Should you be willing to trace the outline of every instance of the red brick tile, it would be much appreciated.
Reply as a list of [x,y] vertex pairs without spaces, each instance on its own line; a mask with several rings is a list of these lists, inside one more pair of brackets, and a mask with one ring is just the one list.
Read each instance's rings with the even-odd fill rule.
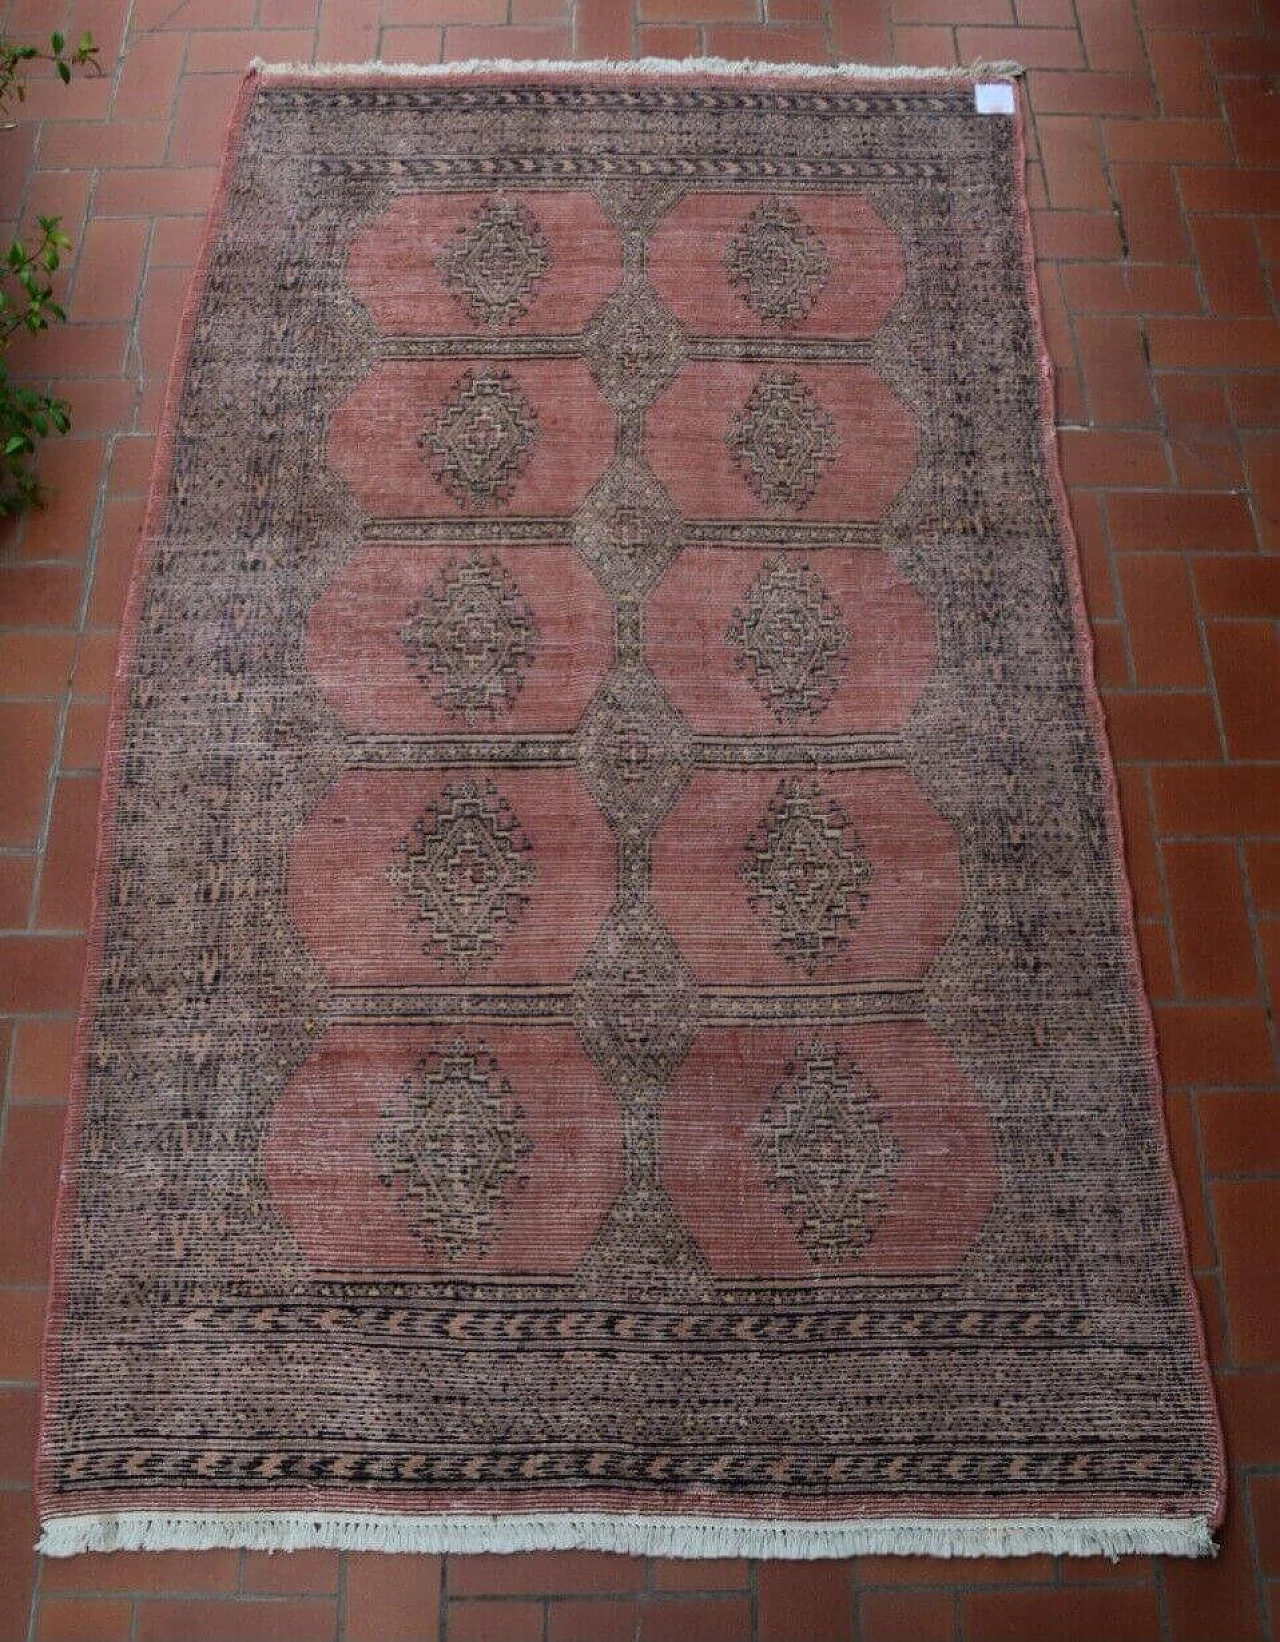
[[1280,423],[1280,374],[1231,375],[1227,379],[1229,401],[1236,424],[1242,428],[1260,428],[1273,427]]
[[505,27],[497,38],[491,30],[480,27],[447,27],[444,34],[443,58],[448,61],[461,60],[477,57],[500,55],[516,59],[544,59],[570,56],[572,51],[568,28],[534,27]]
[[1162,440],[1154,433],[1139,431],[1123,433],[1112,430],[1066,429],[1060,432],[1059,444],[1064,476],[1069,486],[1108,487],[1158,487],[1168,482],[1169,471]]
[[748,25],[711,25],[706,31],[707,50],[711,55],[775,62],[825,63],[829,60],[826,35],[822,27],[760,27]]
[[42,628],[74,624],[78,607],[82,573],[80,566],[58,565],[33,565],[14,563],[0,565],[0,625],[16,627],[28,626]]
[[0,701],[0,743],[5,749],[5,778],[0,784],[0,844],[23,845],[35,842],[42,817],[56,725],[56,710],[51,704],[29,704]]
[[1248,872],[1255,907],[1259,912],[1280,914],[1280,842],[1262,840],[1245,845]]
[[[1142,24],[1148,29],[1183,29],[1203,27],[1205,22],[1204,0],[1138,0],[1137,11]],[[1224,32],[1231,30],[1251,31],[1257,26],[1252,0],[1220,0],[1212,13],[1214,29]]]
[[1141,919],[1136,925],[1143,975],[1148,997],[1160,1001],[1171,999],[1176,990],[1171,942],[1167,928],[1163,922],[1152,919]]
[[242,74],[255,54],[270,62],[294,61],[310,56],[313,39],[312,32],[296,30],[272,30],[259,28],[254,30],[230,30],[213,33],[193,33],[188,44],[185,68],[187,74],[210,72]]
[[21,935],[4,937],[0,942],[0,1013],[39,1013],[71,1009],[78,1000],[84,945],[82,940],[72,936]]
[[41,631],[35,630],[0,631],[0,696],[30,699],[61,697],[68,687],[76,646],[76,633],[68,630]]
[[167,122],[157,120],[128,121],[114,118],[110,121],[70,122],[49,126],[41,148],[41,165],[51,169],[71,167],[89,169],[147,166],[162,163],[168,135]]
[[639,1608],[637,1602],[600,1599],[553,1601],[548,1606],[547,1642],[634,1642],[639,1619]]
[[618,6],[614,0],[578,0],[575,15],[575,44],[578,55],[587,58],[612,59],[631,56],[633,27],[630,9]]
[[965,1558],[962,1565],[950,1559],[909,1556],[870,1556],[858,1559],[857,1580],[860,1588],[957,1584],[957,1568],[963,1567],[961,1583],[970,1584],[993,1583],[1037,1583],[1050,1581],[1054,1577],[1055,1563],[1053,1557],[1036,1555],[1016,1558]]
[[1255,500],[1263,546],[1269,549],[1280,549],[1280,434],[1273,432],[1249,432],[1241,435],[1241,445],[1251,490]]
[[98,781],[92,777],[70,777],[59,780],[55,794],[53,813],[37,908],[37,927],[44,929],[80,929],[87,928],[91,881],[97,839]]
[[70,1559],[48,1559],[42,1569],[41,1584],[43,1592],[136,1592],[152,1596],[168,1594],[233,1594],[238,1587],[239,1553],[234,1551],[89,1553]]
[[154,117],[158,109],[168,109],[175,94],[186,42],[179,34],[135,34],[121,68],[112,109],[113,117],[127,119]]
[[0,1224],[0,1282],[38,1285],[47,1279],[50,1232],[61,1151],[63,1114],[59,1107],[13,1107],[8,1115],[0,1158],[0,1198],[6,1209]]
[[1230,756],[1239,759],[1280,759],[1280,645],[1273,624],[1255,620],[1208,622],[1207,633]]
[[571,0],[511,0],[511,10],[510,21],[515,24],[532,23],[568,20],[568,15],[571,9]]
[[1164,413],[1180,489],[1187,490],[1225,490],[1235,492],[1245,489],[1243,466],[1222,383],[1217,376],[1175,372],[1157,375],[1158,396]]
[[1138,685],[1200,688],[1205,684],[1205,671],[1187,563],[1171,554],[1127,554],[1118,561],[1118,565]]
[[185,76],[179,84],[168,151],[168,165],[180,167],[216,166],[222,154],[231,111],[238,93],[240,80],[238,75],[202,75]]
[[1216,1375],[1215,1381],[1226,1437],[1227,1450],[1234,1465],[1275,1465],[1280,1462],[1280,1376],[1272,1372],[1234,1371],[1223,1369]]
[[30,915],[36,858],[34,854],[0,856],[0,929],[20,929],[26,927]]
[[986,27],[964,27],[957,30],[962,61],[1010,59],[1016,54],[1024,66],[1033,69],[1072,69],[1083,63],[1079,36],[1074,28],[1043,28],[1037,29]]
[[[1150,84],[1144,76],[1132,73],[1056,72],[1034,69],[1028,76],[1028,87],[1033,109],[1039,114],[1138,115],[1152,111],[1153,99]],[[1024,41],[1032,37],[1018,30],[1017,37]]]
[[1038,256],[1050,260],[1070,260],[1090,258],[1110,258],[1118,255],[1120,246],[1114,214],[1110,212],[1070,210],[1046,210],[1033,213],[1033,233]]
[[103,746],[105,742],[108,710],[106,701],[73,701],[69,707],[62,749],[61,767],[63,771],[97,770],[101,768]]
[[1277,124],[1275,89],[1262,75],[1245,79],[1229,80],[1222,87],[1235,147],[1240,160],[1246,166],[1273,167],[1280,163],[1280,138],[1277,134]]
[[376,1553],[360,1553],[347,1556],[344,1642],[433,1642],[437,1634],[442,1558],[429,1556],[390,1557]]
[[1114,4],[1114,0],[1078,0],[1077,10],[1087,58],[1091,67],[1101,70],[1127,70],[1145,71],[1146,64],[1141,40],[1129,7]]
[[16,338],[9,350],[9,361],[15,369],[51,377],[63,382],[76,381],[77,387],[73,405],[73,427],[82,432],[86,424],[82,408],[83,385],[79,378],[118,375],[123,369],[129,326],[125,320],[115,322],[87,324],[70,322],[33,336]]
[[669,24],[665,25],[649,25],[637,29],[637,56],[664,56],[678,59],[690,55],[699,55],[701,48],[699,31],[695,25]]
[[94,1599],[49,1598],[41,1602],[35,1642],[129,1642],[132,1636],[133,1604],[127,1600],[106,1598]]
[[245,1554],[242,1585],[243,1591],[261,1594],[330,1595],[337,1591],[339,1556],[337,1552],[317,1549],[275,1554],[251,1552]]
[[259,0],[258,21],[263,27],[290,27],[294,26],[314,28],[319,0]]
[[1110,202],[1110,195],[1097,146],[1093,121],[1083,116],[1040,116],[1037,123],[1050,203],[1054,208],[1106,208]]
[[376,0],[364,0],[361,6],[331,4],[326,1],[321,10],[315,55],[317,61],[352,62],[368,60],[377,56],[379,36],[379,8]]
[[1041,315],[1047,347],[1058,369],[1077,366],[1075,336],[1067,308],[1061,292],[1059,267],[1051,264],[1039,263],[1036,272],[1040,296]]
[[1119,552],[1154,551],[1178,552],[1204,550],[1220,553],[1252,549],[1255,544],[1253,524],[1243,497],[1215,494],[1113,492],[1108,495],[1106,506],[1113,544]]
[[696,1637],[698,1642],[746,1642],[750,1635],[750,1608],[746,1596],[716,1596],[697,1598],[679,1598],[648,1603],[642,1607],[640,1642],[690,1642]]
[[[1122,222],[1129,256],[1140,261],[1182,261],[1188,252],[1179,198],[1170,168],[1148,164],[1122,165],[1113,161],[1109,169],[1119,198]],[[1123,9],[1112,5],[1111,0],[1102,2],[1120,15]],[[1193,177],[1205,174],[1192,172]]]
[[860,1634],[861,1642],[951,1642],[955,1635],[955,1601],[950,1593],[932,1592],[863,1592],[859,1598]]
[[758,19],[760,10],[757,0],[638,0],[637,12],[640,22],[676,20],[695,22],[714,20],[741,20],[746,21]]
[[1074,27],[1076,19],[1072,0],[1016,0],[1017,21],[1024,27],[1052,27],[1057,26]]
[[300,1599],[292,1601],[247,1601],[149,1600],[139,1604],[136,1637],[138,1642],[329,1642],[337,1636],[337,1609],[333,1601]]
[[1224,1276],[1233,1362],[1241,1366],[1266,1366],[1280,1357],[1280,1310],[1274,1304],[1274,1228],[1280,1221],[1280,1180],[1218,1180],[1212,1185],[1218,1245]]
[[1168,842],[1163,848],[1175,940],[1184,992],[1191,998],[1251,997],[1257,994],[1257,980],[1248,915],[1235,849],[1225,842]]
[[71,301],[72,309],[78,320],[103,320],[126,319],[133,314],[142,265],[146,233],[145,225],[136,221],[95,218],[87,230],[79,252]]
[[1144,313],[1165,312],[1199,312],[1200,303],[1198,287],[1192,269],[1176,265],[1158,264],[1120,264],[1113,261],[1106,263],[1075,262],[1061,270],[1062,287],[1069,306],[1076,312]]
[[104,507],[97,545],[93,582],[89,607],[89,621],[95,625],[117,626],[122,618],[144,510],[144,497],[112,497]]
[[1095,621],[1092,628],[1093,648],[1093,668],[1096,683],[1100,689],[1123,689],[1131,686],[1133,682],[1123,628],[1119,621]]
[[1194,245],[1203,276],[1210,309],[1219,315],[1270,315],[1271,309],[1269,289],[1263,275],[1258,245],[1250,222],[1244,218],[1194,217],[1190,223]]
[[114,629],[93,629],[85,632],[82,636],[79,655],[73,680],[74,692],[79,696],[105,696],[109,694],[114,677],[118,647],[118,635]]
[[17,1101],[62,1102],[67,1098],[74,1033],[74,1019],[66,1017],[45,1019],[35,1018],[20,1021],[17,1026],[11,1081],[11,1095]]
[[868,62],[889,62],[892,58],[886,6],[866,4],[866,0],[830,0],[830,20],[834,53],[837,59]]
[[1162,1066],[1170,1085],[1228,1086],[1238,1084],[1266,1084],[1275,1077],[1264,1010],[1256,1006],[1206,1004],[1160,1005],[1154,1007]]
[[1280,172],[1244,167],[1206,166],[1189,167],[1179,172],[1179,185],[1187,210],[1192,213],[1219,214],[1275,214],[1280,211]]
[[1093,424],[1153,425],[1158,418],[1137,320],[1125,316],[1078,316],[1075,326],[1079,357]]
[[0,1491],[0,1635],[17,1639],[26,1637],[28,1611],[36,1573],[36,1560],[33,1549],[38,1530],[33,1500],[30,1491]]
[[[208,209],[216,186],[217,172],[213,166],[171,165],[164,167],[112,171],[101,178],[95,200],[95,218],[193,214],[202,216]],[[190,82],[196,85],[206,83],[201,80]]]
[[0,1288],[0,1380],[29,1381],[34,1382],[39,1379],[41,1347],[47,1295],[44,1288],[9,1288]]
[[904,62],[921,66],[949,66],[959,62],[954,30],[942,26],[924,25],[920,26],[899,26],[895,28],[894,37],[898,53]]
[[1225,1310],[1221,1295],[1221,1271],[1193,1273],[1210,1365],[1216,1377],[1227,1357],[1227,1339]]
[[1153,833],[1151,810],[1147,794],[1147,776],[1142,770],[1122,767],[1116,771],[1122,815],[1127,868],[1138,911],[1141,916],[1164,917],[1166,912],[1160,864]]
[[1258,1546],[1259,1561],[1264,1575],[1273,1576],[1280,1574],[1280,1475],[1253,1476],[1250,1481],[1250,1496]]
[[154,460],[155,438],[148,435],[130,435],[118,439],[113,447],[108,477],[108,486],[111,495],[145,494],[149,484]]
[[1280,40],[1273,37],[1243,36],[1233,35],[1215,35],[1209,42],[1212,57],[1219,71],[1226,75],[1248,75],[1280,73]]
[[655,1589],[666,1591],[725,1591],[746,1589],[749,1577],[748,1565],[744,1560],[711,1558],[681,1559],[657,1559],[653,1564],[653,1579]]
[[437,62],[440,58],[444,33],[440,27],[409,26],[384,28],[381,38],[381,56],[385,61],[408,63]]
[[1196,1102],[1206,1169],[1208,1175],[1280,1173],[1280,1099],[1274,1093],[1248,1090],[1224,1090],[1199,1095]]
[[1070,511],[1082,568],[1090,614],[1095,619],[1107,619],[1115,615],[1114,592],[1111,580],[1106,532],[1100,496],[1095,492],[1079,491],[1071,498]]
[[1142,691],[1108,692],[1105,703],[1109,738],[1117,758],[1123,761],[1157,761],[1181,758],[1215,758],[1219,751],[1217,726],[1210,697],[1201,692]]
[[1191,1263],[1195,1272],[1206,1272],[1216,1265],[1216,1260],[1209,1226],[1204,1182],[1201,1175],[1191,1096],[1184,1092],[1165,1089],[1163,1100],[1164,1112]]
[[1105,122],[1105,143],[1108,156],[1117,163],[1182,164],[1208,165],[1230,161],[1231,150],[1227,132],[1219,119],[1111,120]]
[[1270,320],[1250,318],[1227,319],[1190,317],[1172,318],[1158,316],[1149,320],[1148,331],[1152,362],[1156,368],[1169,367],[1209,369],[1227,367],[1280,366],[1280,329]]
[[190,268],[195,264],[206,223],[201,218],[176,216],[157,219],[154,227],[149,266],[156,268],[177,267]]
[[1159,1612],[1153,1587],[1080,1587],[1073,1589],[1069,1603],[1057,1591],[1026,1589],[966,1592],[962,1599],[965,1642],[1027,1642],[1032,1636],[1043,1642],[1056,1638],[1078,1642],[1085,1638],[1106,1638],[1108,1642],[1152,1642],[1159,1634]]
[[1199,835],[1235,832],[1246,834],[1274,834],[1280,831],[1280,769],[1241,766],[1187,765],[1157,767],[1152,773],[1157,818],[1163,835]]
[[757,1570],[758,1642],[790,1642],[799,1634],[809,1642],[853,1642],[853,1567],[847,1560],[805,1562],[762,1561]]
[[1218,98],[1204,41],[1201,35],[1152,32],[1146,42],[1163,111],[1169,117],[1213,116],[1218,113]]
[[771,23],[787,22],[792,23],[821,23],[824,19],[826,8],[825,0],[765,0],[764,10],[765,20]]
[[472,1596],[630,1593],[644,1589],[644,1559],[587,1551],[556,1551],[506,1555],[477,1555],[458,1558],[449,1565],[449,1591],[451,1596]]
[[21,552],[26,560],[77,560],[83,557],[88,547],[103,456],[103,442],[98,439],[70,438],[49,442],[40,453],[40,479],[48,494],[49,505],[26,516]]
[[33,1468],[37,1423],[37,1392],[33,1387],[0,1387],[0,1482],[25,1486],[30,1484]]
[[417,25],[473,24],[477,25],[505,23],[509,14],[507,0],[383,0],[381,14],[383,26],[408,24]]
[[1246,1524],[1242,1511],[1231,1511],[1219,1536],[1220,1548],[1217,1557],[1199,1563],[1170,1557],[1165,1564],[1164,1588],[1171,1642],[1203,1642],[1207,1638],[1223,1642],[1263,1642],[1267,1634],[1257,1603]]
[[501,1642],[542,1642],[544,1609],[542,1603],[515,1601],[481,1601],[462,1602],[450,1605],[448,1624],[449,1642]]

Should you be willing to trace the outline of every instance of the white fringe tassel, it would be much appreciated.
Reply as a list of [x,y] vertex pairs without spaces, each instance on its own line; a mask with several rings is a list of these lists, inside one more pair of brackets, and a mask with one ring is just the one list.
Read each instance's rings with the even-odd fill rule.
[[501,1552],[576,1548],[680,1558],[739,1556],[804,1559],[883,1554],[959,1557],[1033,1555],[1162,1555],[1196,1557],[1216,1554],[1207,1517],[1171,1518],[886,1519],[833,1522],[776,1522],[737,1518],[626,1515],[606,1513],[404,1516],[387,1513],[125,1512],[56,1517],[45,1522],[38,1549],[46,1556],[65,1557],[88,1551],[243,1548],[274,1552],[314,1548],[422,1553]]
[[633,76],[707,73],[722,76],[768,76],[772,78],[847,78],[853,80],[1004,80],[1018,78],[1024,73],[1023,65],[1011,60],[981,61],[955,67],[879,65],[856,63],[825,65],[784,63],[713,57],[670,59],[650,57],[616,60],[532,60],[476,59],[430,64],[392,63],[375,60],[348,64],[297,62],[269,63],[255,56],[248,67],[266,78],[296,76],[318,79],[355,76],[374,76],[387,79],[452,78],[493,72],[542,74],[551,72],[577,76],[606,73]]

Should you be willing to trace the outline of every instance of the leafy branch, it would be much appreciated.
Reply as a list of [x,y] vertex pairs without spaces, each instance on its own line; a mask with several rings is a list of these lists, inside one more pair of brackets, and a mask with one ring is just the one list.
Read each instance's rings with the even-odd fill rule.
[[[0,517],[15,514],[44,500],[33,467],[39,441],[53,433],[65,434],[70,426],[70,407],[66,401],[14,384],[7,363],[0,357]],[[54,295],[54,277],[71,242],[60,228],[60,218],[39,216],[39,239],[32,245],[13,239],[0,263],[0,356],[6,351],[17,332],[37,333],[66,320],[66,313]],[[69,83],[75,68],[101,74],[98,49],[87,31],[70,53],[62,33],[52,33],[47,52],[31,44],[15,44],[0,37],[0,109],[11,97],[21,104],[25,99],[24,71],[33,61],[50,61],[64,84]]]

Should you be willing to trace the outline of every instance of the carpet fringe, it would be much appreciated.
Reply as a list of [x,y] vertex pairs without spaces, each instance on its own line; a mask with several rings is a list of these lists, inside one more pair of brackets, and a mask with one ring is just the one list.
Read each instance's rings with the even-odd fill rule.
[[256,56],[249,62],[249,70],[266,78],[303,76],[316,79],[367,76],[390,79],[432,77],[448,78],[496,72],[647,75],[708,73],[724,76],[768,76],[772,78],[847,78],[857,80],[917,80],[984,81],[1016,79],[1024,74],[1024,66],[1013,60],[978,60],[966,65],[921,67],[851,63],[829,65],[777,63],[756,60],[709,57],[670,59],[651,57],[614,60],[563,60],[469,59],[451,63],[426,64],[392,63],[376,60],[354,63],[269,62]]
[[874,1554],[921,1555],[944,1558],[1043,1554],[1081,1556],[1161,1555],[1193,1557],[1216,1555],[1207,1517],[1172,1518],[894,1519],[829,1522],[777,1522],[738,1518],[574,1513],[414,1516],[370,1513],[120,1511],[115,1513],[53,1517],[45,1522],[38,1550],[48,1557],[66,1557],[88,1551],[240,1548],[276,1552],[314,1548],[420,1553],[505,1552],[577,1548],[679,1558],[739,1556],[808,1559]]

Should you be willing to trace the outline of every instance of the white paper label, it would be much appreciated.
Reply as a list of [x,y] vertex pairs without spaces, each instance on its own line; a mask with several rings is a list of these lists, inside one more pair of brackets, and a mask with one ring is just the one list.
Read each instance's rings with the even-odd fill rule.
[[1003,114],[1012,115],[1015,111],[1015,102],[1013,86],[1006,82],[981,84],[975,86],[975,108],[979,114]]

